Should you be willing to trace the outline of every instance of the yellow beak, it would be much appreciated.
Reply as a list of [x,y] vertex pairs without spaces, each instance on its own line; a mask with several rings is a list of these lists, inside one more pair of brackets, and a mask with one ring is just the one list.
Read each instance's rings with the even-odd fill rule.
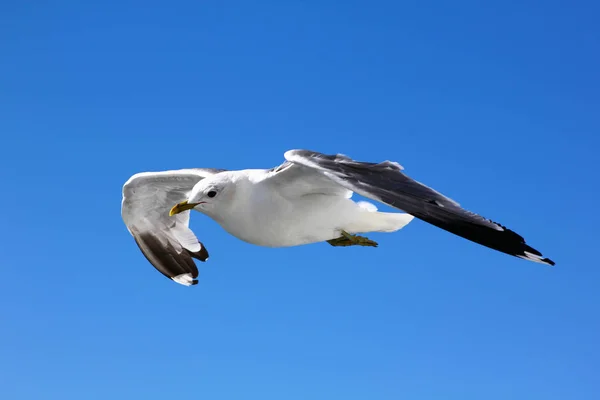
[[193,209],[196,205],[201,204],[199,203],[190,203],[189,204],[187,200],[180,203],[179,203],[172,207],[169,213],[169,217],[187,210]]

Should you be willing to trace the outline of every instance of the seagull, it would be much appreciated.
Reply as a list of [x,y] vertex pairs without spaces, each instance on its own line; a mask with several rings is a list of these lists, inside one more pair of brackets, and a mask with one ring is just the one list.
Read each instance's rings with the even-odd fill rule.
[[[122,217],[128,230],[146,259],[163,275],[181,285],[189,286],[197,284],[198,270],[194,260],[206,261],[209,256],[207,249],[189,227],[190,211],[195,210],[213,219],[228,233],[245,242],[264,247],[286,247],[325,242],[333,246],[355,246],[378,247],[376,242],[357,233],[382,232],[396,232],[416,218],[478,244],[525,260],[548,265],[556,264],[525,243],[523,237],[502,225],[462,208],[459,203],[406,175],[398,162],[386,161],[378,163],[357,161],[343,154],[328,155],[308,150],[289,150],[284,153],[285,162],[271,169],[230,170],[209,168],[198,168],[136,173],[123,185]],[[379,212],[374,204],[350,199],[354,193],[405,212]]]

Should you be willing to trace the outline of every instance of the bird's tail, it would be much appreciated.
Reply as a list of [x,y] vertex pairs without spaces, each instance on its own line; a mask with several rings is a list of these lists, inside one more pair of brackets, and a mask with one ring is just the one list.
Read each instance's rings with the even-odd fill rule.
[[393,213],[370,211],[365,210],[359,213],[357,219],[345,229],[348,233],[388,232],[394,232],[403,228],[415,218],[412,215],[404,213]]
[[372,215],[377,222],[377,232],[394,232],[399,230],[403,228],[415,218],[412,215],[404,213],[395,213],[377,212]]

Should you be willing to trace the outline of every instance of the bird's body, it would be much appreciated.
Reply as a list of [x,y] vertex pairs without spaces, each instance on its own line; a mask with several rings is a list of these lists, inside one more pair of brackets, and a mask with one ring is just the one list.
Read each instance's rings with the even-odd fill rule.
[[[286,162],[274,168],[231,171],[219,169],[188,169],[134,174],[123,186],[122,216],[125,224],[148,261],[166,276],[183,285],[197,284],[198,271],[193,258],[205,262],[209,254],[189,227],[190,210],[196,210],[212,218],[227,232],[241,240],[256,245],[268,247],[285,247],[325,242],[335,246],[378,246],[375,242],[354,233],[393,232],[405,227],[415,217],[454,234],[498,251],[533,262],[554,265],[552,261],[527,244],[521,236],[499,224],[466,210],[453,200],[407,176],[399,164],[388,161],[379,163],[359,162],[343,155],[327,155],[305,150],[291,150],[285,153]],[[379,213],[374,205],[366,202],[355,202],[350,198],[354,192],[406,212],[402,213]]]
[[236,192],[232,201],[227,203],[217,211],[197,209],[212,218],[228,233],[248,243],[268,247],[287,247],[322,242],[340,237],[342,230],[349,233],[388,232],[399,230],[414,218],[410,215],[397,213],[381,213],[363,203],[357,203],[340,192],[330,193],[314,193],[304,194],[292,193],[285,196],[273,187],[266,178],[270,170],[244,170],[228,172],[228,177],[236,186]]

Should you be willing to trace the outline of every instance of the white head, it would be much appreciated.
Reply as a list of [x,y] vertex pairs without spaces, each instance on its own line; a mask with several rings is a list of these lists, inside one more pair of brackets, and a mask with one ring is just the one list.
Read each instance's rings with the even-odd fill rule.
[[220,210],[226,209],[231,206],[235,190],[235,186],[230,176],[224,172],[204,179],[197,183],[193,188],[189,195],[187,200],[175,205],[170,212],[171,216],[190,209],[194,209],[210,216],[214,216],[218,214]]

